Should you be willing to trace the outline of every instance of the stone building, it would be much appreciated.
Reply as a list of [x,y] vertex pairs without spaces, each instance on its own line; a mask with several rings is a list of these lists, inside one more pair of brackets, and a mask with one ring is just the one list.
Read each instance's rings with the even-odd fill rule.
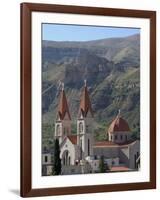
[[52,155],[53,153],[48,150],[49,149],[43,148],[42,153],[42,174],[43,176],[47,175],[51,175],[52,173],[53,166]]
[[104,156],[104,164],[108,167],[108,171],[124,171],[137,170],[140,166],[140,140],[132,140],[132,133],[127,122],[122,117],[120,111],[110,125],[108,130],[106,134],[109,136],[107,141],[94,142],[93,124],[93,120],[94,116],[88,91],[86,81],[85,82],[80,101],[79,109],[77,117],[77,134],[71,134],[71,117],[69,109],[67,100],[64,89],[64,84],[62,86],[55,125],[55,138],[58,138],[60,146],[60,156],[62,164],[62,174],[94,173],[99,172],[99,162],[101,157]]

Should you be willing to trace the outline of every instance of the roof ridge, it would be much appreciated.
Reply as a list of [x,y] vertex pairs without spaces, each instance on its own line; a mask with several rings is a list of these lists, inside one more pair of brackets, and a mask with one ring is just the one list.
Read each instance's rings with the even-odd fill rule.
[[68,138],[71,142],[71,143],[75,145],[76,143],[77,145],[77,135],[71,134],[73,135],[69,135],[67,136]]

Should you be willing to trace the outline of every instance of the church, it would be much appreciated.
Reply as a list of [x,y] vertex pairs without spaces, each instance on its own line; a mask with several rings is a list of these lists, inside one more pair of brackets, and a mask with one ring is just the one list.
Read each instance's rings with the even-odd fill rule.
[[99,166],[100,160],[103,155],[104,163],[107,167],[105,172],[117,172],[139,170],[140,166],[140,140],[133,140],[131,136],[132,133],[126,120],[122,118],[120,111],[117,116],[115,116],[106,133],[108,140],[102,141],[94,141],[94,129],[92,125],[93,124],[94,114],[93,112],[86,81],[85,80],[83,88],[80,101],[79,110],[77,114],[77,133],[72,135],[71,128],[72,120],[63,84],[60,92],[60,96],[55,124],[55,138],[59,139],[60,151],[60,155],[62,166],[62,174],[74,174],[95,173],[99,173]]

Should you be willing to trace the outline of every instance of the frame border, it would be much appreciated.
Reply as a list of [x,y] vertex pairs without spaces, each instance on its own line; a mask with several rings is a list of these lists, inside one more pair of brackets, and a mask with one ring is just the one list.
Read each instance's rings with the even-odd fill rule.
[[[20,179],[20,195],[23,197],[47,196],[54,195],[81,194],[86,193],[92,193],[118,191],[133,190],[152,189],[156,189],[156,11],[137,10],[119,9],[96,7],[87,7],[79,6],[48,4],[25,3],[21,3],[21,32],[20,47],[21,53],[20,57],[21,73],[21,81],[20,83],[21,97],[21,148],[20,146],[21,158],[21,162],[20,166],[21,170]],[[95,15],[108,16],[128,17],[141,18],[146,18],[150,19],[150,109],[150,131],[150,181],[148,182],[135,183],[115,184],[98,185],[86,186],[82,186],[50,188],[45,188],[33,189],[32,186],[31,151],[31,126],[32,128],[31,119],[31,111],[32,107],[31,102],[31,89],[32,84],[31,79],[31,59],[32,61],[31,52],[32,39],[31,36],[31,15],[33,11],[40,12],[49,12],[62,13]]]

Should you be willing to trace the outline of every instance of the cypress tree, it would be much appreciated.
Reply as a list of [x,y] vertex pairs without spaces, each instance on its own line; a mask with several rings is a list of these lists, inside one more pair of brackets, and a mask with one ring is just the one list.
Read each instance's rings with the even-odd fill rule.
[[54,144],[54,160],[53,164],[54,162],[53,167],[53,175],[57,175],[61,174],[61,165],[60,152],[60,148],[58,139],[55,139]]
[[99,172],[102,173],[106,172],[105,164],[104,163],[104,156],[101,156],[99,164]]

